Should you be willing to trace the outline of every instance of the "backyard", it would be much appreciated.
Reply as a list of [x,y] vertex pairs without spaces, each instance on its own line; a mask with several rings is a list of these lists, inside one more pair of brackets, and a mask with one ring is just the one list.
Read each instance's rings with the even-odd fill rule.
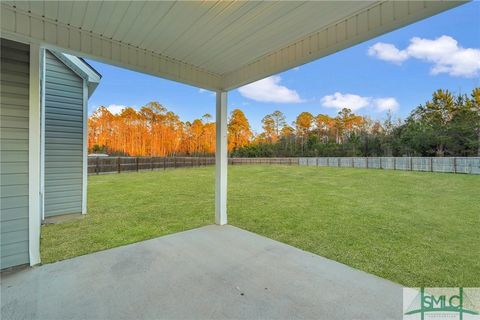
[[[450,287],[455,286],[480,287],[480,237],[479,228],[480,196],[480,176],[365,169],[302,167],[292,166],[244,165],[229,167],[228,206],[229,224],[242,228],[385,278],[406,286]],[[89,176],[88,214],[82,219],[60,224],[42,226],[41,244],[42,262],[48,263],[214,223],[214,166],[160,171]]]

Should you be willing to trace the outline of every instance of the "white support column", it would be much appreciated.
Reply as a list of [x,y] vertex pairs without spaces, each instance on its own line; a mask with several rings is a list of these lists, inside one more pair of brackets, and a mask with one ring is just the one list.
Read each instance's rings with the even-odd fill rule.
[[216,167],[215,202],[215,223],[219,225],[227,224],[227,167],[228,163],[227,152],[227,92],[221,91],[216,93],[216,148],[215,159]]
[[29,88],[29,251],[30,265],[35,265],[40,263],[40,227],[41,221],[40,186],[41,174],[40,168],[41,162],[41,114],[40,105],[41,101],[40,92],[40,71],[41,61],[40,46],[31,43],[30,48]]
[[82,159],[83,163],[82,186],[82,214],[87,214],[87,193],[88,171],[88,91],[87,80],[84,79],[83,82],[83,154]]

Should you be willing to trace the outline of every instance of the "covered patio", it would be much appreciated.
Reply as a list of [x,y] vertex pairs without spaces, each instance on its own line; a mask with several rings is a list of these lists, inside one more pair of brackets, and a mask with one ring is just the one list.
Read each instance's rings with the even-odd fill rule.
[[29,77],[28,86],[29,121],[28,132],[28,201],[22,197],[23,205],[28,208],[28,236],[29,264],[40,264],[39,245],[42,208],[41,198],[43,179],[40,168],[42,164],[42,124],[41,61],[44,49],[52,49],[81,57],[88,58],[202,88],[216,92],[216,166],[215,221],[218,225],[227,224],[227,91],[334,53],[377,36],[439,13],[462,4],[468,1],[287,1],[283,2],[185,1],[74,1],[3,1],[1,5],[1,37],[29,46],[29,64],[24,66]]
[[4,275],[2,282],[2,316],[6,319],[231,319],[368,319],[402,319],[402,287],[386,280],[304,251],[232,226],[218,226],[212,225],[55,263],[36,268]]

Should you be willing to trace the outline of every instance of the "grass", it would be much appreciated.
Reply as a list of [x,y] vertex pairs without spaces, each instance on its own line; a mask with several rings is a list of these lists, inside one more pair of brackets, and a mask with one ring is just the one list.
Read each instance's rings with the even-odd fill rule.
[[[379,170],[247,165],[229,167],[229,223],[236,226],[323,256],[407,286],[425,286],[444,287],[453,286],[480,287],[480,176]],[[50,262],[164,235],[213,223],[214,181],[214,167],[92,176],[89,180],[88,214],[84,219],[63,224],[43,226],[42,231],[42,261]]]

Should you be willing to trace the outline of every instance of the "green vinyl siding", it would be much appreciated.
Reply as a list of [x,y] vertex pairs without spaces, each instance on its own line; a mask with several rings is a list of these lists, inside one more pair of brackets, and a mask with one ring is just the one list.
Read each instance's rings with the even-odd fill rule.
[[28,211],[28,165],[29,157],[28,153],[29,121],[29,46],[24,44],[4,39],[1,39],[1,45],[0,58],[1,62],[0,75],[0,169],[0,209],[1,221],[0,269],[29,263],[29,239],[28,230],[29,226]]
[[46,50],[45,63],[45,174],[45,190],[44,199],[45,217],[73,213],[81,213],[82,209],[83,148],[83,98],[83,79],[76,74],[52,54]]

